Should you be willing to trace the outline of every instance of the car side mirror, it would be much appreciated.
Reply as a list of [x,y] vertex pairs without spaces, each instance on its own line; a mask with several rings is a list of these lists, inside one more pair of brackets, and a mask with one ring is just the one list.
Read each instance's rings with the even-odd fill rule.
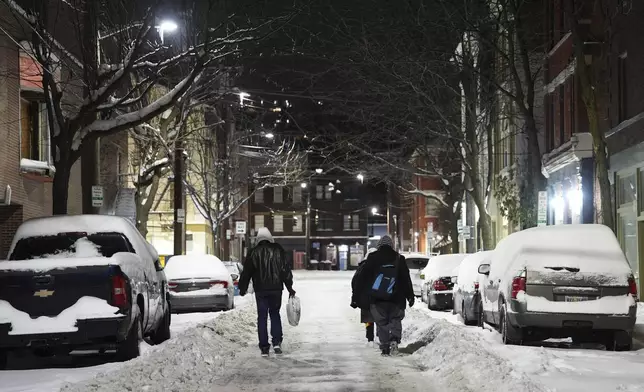
[[486,276],[490,274],[490,264],[480,264],[478,268],[478,273]]
[[164,263],[159,259],[156,259],[154,263],[156,271],[163,271],[165,267]]
[[237,280],[239,279],[239,275],[237,274],[231,274],[231,277],[233,281]]

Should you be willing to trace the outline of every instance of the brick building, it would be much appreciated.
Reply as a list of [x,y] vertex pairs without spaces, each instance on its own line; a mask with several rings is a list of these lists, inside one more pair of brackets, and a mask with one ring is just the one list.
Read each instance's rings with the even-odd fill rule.
[[[0,209],[0,258],[5,257],[13,235],[18,226],[23,220],[35,217],[50,215],[52,211],[52,201],[53,160],[42,91],[42,85],[39,68],[29,53],[27,42],[30,38],[29,29],[22,25],[22,21],[3,2],[0,6],[0,22],[4,30],[0,34],[0,119],[0,137],[3,141],[0,145],[0,198],[2,202]],[[69,188],[68,208],[70,214],[81,213],[80,163],[76,163],[72,170]],[[7,204],[8,188],[11,194],[10,205]]]

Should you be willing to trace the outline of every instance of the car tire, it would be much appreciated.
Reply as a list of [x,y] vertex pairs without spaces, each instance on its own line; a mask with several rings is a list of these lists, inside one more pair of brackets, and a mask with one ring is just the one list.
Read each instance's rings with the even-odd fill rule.
[[167,305],[166,311],[157,330],[154,333],[151,338],[151,342],[155,345],[163,343],[171,338],[171,311],[169,303]]
[[502,342],[507,345],[520,345],[522,342],[522,337],[521,339],[522,332],[520,328],[516,328],[511,325],[507,316],[507,306],[504,302],[500,311],[500,321],[499,321],[501,332],[502,338]]
[[478,321],[474,320],[470,320],[467,316],[467,311],[465,307],[464,301],[463,300],[461,307],[461,316],[465,325],[468,326],[476,325]]
[[631,351],[633,346],[632,341],[632,335],[626,331],[617,331],[610,333],[606,340],[605,345],[607,351]]
[[230,300],[230,304],[227,309],[227,310],[231,310],[235,308],[234,296],[233,295],[231,302]]
[[0,350],[0,370],[4,370],[7,368],[8,364],[8,351],[6,350]]
[[118,358],[122,361],[127,361],[136,358],[140,355],[140,344],[143,339],[142,317],[137,305],[136,307],[136,317],[125,340],[118,345],[117,352]]

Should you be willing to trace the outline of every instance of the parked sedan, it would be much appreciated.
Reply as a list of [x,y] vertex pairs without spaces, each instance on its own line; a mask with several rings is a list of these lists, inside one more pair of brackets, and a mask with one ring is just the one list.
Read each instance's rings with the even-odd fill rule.
[[421,297],[421,288],[423,281],[420,276],[422,271],[427,265],[430,259],[430,257],[426,255],[418,253],[401,253],[401,255],[405,257],[405,261],[410,271],[410,275],[412,282],[415,297]]
[[481,264],[489,264],[492,251],[484,251],[468,255],[460,265],[457,278],[454,287],[453,301],[454,305],[453,314],[459,314],[462,318],[465,325],[477,325],[480,319],[479,315],[482,311],[480,292],[480,281],[484,280],[486,276],[478,273],[478,269]]
[[166,265],[165,271],[168,279],[169,297],[173,312],[190,311],[228,310],[234,308],[234,285],[231,275],[225,265],[216,257],[212,255],[178,255],[171,258]]
[[458,272],[458,268],[467,254],[446,254],[433,257],[421,274],[423,281],[422,291],[421,295],[427,303],[430,310],[444,310],[453,308],[453,291],[454,281]]
[[494,252],[491,265],[481,264],[479,271],[487,276],[486,283],[483,288],[484,316],[486,322],[498,326],[505,344],[520,344],[525,341],[571,337],[575,343],[601,342],[610,350],[630,350],[632,346],[632,335],[636,319],[637,286],[630,267],[613,232],[607,226],[592,224],[561,225],[532,228],[512,234],[501,241]]
[[[231,261],[223,261],[224,264],[230,273],[231,277],[233,281],[234,289],[234,295],[236,296],[240,295],[238,285],[240,276],[243,271],[243,264],[239,262]],[[252,282],[249,283],[248,293],[253,293]]]

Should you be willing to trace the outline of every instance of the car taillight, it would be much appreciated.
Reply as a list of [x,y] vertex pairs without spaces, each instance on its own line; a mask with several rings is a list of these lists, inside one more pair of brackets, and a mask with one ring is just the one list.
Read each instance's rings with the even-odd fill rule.
[[228,282],[224,281],[211,281],[207,283],[211,284],[209,285],[212,287],[219,285],[220,285],[224,288],[227,288],[228,286]]
[[443,291],[448,290],[447,286],[441,281],[439,280],[433,283],[433,289],[437,291]]
[[474,289],[477,290],[479,289],[479,282],[474,282]]
[[525,291],[526,289],[526,278],[523,276],[518,276],[513,278],[512,283],[512,289],[511,296],[512,300],[517,298],[517,294],[521,291]]
[[126,279],[121,275],[113,275],[112,278],[112,305],[122,308],[128,306],[127,284]]
[[631,294],[637,301],[638,297],[637,284],[634,277],[632,276],[631,275],[628,279],[629,289],[629,294]]
[[238,286],[239,281],[238,283],[238,281],[234,281],[233,284],[234,286]]
[[173,282],[172,281],[168,283],[168,289],[171,291],[175,291],[178,286],[178,284],[179,283]]

